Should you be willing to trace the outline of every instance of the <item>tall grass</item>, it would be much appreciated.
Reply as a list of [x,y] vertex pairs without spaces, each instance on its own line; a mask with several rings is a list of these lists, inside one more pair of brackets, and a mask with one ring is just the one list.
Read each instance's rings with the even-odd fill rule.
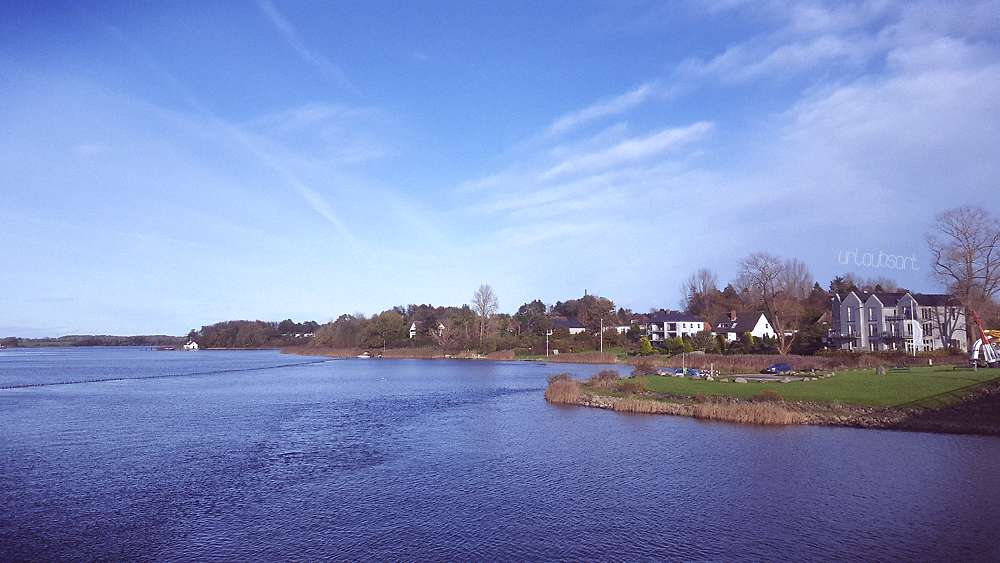
[[695,418],[748,424],[779,425],[802,424],[807,420],[804,414],[792,412],[779,403],[717,403],[711,402],[694,405],[694,414]]
[[614,364],[618,362],[618,356],[610,353],[590,352],[582,353],[567,353],[555,354],[547,357],[545,361],[550,362],[588,364]]
[[571,379],[557,379],[550,382],[544,393],[544,398],[551,403],[574,404],[580,404],[583,395],[578,382]]
[[779,403],[715,402],[703,402],[692,405],[672,403],[645,399],[633,396],[628,396],[615,401],[613,408],[616,412],[625,412],[649,414],[665,414],[689,416],[705,420],[712,420],[745,424],[774,425],[804,424],[807,418],[804,414],[790,411]]

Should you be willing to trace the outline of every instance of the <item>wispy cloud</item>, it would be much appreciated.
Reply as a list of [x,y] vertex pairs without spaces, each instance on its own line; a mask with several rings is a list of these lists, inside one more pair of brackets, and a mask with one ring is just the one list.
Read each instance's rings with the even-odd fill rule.
[[646,101],[656,91],[655,84],[647,83],[636,89],[609,100],[604,100],[588,107],[559,118],[548,130],[548,136],[558,135],[591,121],[599,118],[624,112]]
[[360,93],[340,67],[335,64],[322,54],[314,51],[308,47],[294,27],[279,13],[273,3],[269,0],[259,0],[258,6],[271,23],[278,29],[289,44],[302,58],[313,66],[322,74],[331,78],[343,88],[354,94]]
[[686,127],[666,129],[642,138],[629,139],[600,151],[572,156],[541,174],[543,181],[571,174],[594,173],[624,164],[643,160],[679,147],[702,137],[713,127],[710,122],[699,122]]

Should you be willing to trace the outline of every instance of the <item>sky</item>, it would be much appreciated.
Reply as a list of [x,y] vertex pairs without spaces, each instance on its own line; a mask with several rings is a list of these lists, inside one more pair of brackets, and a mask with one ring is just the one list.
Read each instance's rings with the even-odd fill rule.
[[493,287],[503,313],[536,299],[551,304],[595,293],[636,311],[680,307],[682,282],[701,267],[717,272],[721,287],[735,279],[739,259],[759,250],[804,262],[824,289],[837,275],[884,276],[915,292],[935,293],[924,236],[938,213],[971,203],[1000,214],[1000,4],[993,0],[795,2],[782,0],[510,2],[269,0],[176,2],[6,1],[0,7],[0,335],[32,338],[79,334],[184,334],[224,320],[329,321],[345,313],[373,314],[406,303],[462,306],[482,283]]

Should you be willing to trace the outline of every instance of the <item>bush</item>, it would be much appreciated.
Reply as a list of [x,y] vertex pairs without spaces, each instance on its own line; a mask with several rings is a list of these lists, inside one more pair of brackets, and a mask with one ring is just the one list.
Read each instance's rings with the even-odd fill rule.
[[619,372],[614,370],[602,370],[593,376],[591,379],[587,381],[587,385],[598,389],[615,390],[617,389],[620,378]]
[[645,391],[645,381],[641,378],[633,378],[619,381],[618,386],[620,391],[627,394],[637,394]]
[[558,381],[562,381],[571,380],[572,378],[571,374],[567,372],[563,372],[561,373],[557,373],[549,375],[547,379],[547,383],[551,385],[553,383]]

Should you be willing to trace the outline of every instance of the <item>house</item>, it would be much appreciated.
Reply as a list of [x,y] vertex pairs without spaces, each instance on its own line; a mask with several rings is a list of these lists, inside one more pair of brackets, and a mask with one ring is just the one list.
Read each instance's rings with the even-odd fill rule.
[[884,350],[902,350],[913,352],[951,347],[966,351],[967,339],[964,307],[953,296],[944,294],[892,293],[883,292],[867,293],[853,291],[844,295],[836,293],[832,298],[832,316],[830,338],[832,344],[836,349],[873,351]]
[[[417,336],[418,333],[422,332],[423,321],[414,321],[411,325],[409,332],[409,338],[413,338]],[[443,324],[439,323],[437,329],[437,335],[440,336],[442,335],[445,328]]]
[[183,350],[188,351],[195,351],[199,349],[199,345],[193,340],[183,345]]
[[692,336],[701,331],[708,330],[710,326],[703,320],[676,312],[665,312],[652,315],[639,324],[640,329],[644,330],[646,337],[655,346],[662,346],[663,340],[687,336]]
[[728,341],[737,341],[744,333],[749,333],[755,338],[769,337],[776,338],[777,334],[763,312],[752,311],[742,312],[732,311],[727,314],[720,315],[716,321],[713,333],[717,335],[724,335]]
[[578,334],[586,331],[586,327],[575,318],[571,319],[564,317],[553,317],[548,319],[550,322],[553,329],[559,326],[566,327],[571,335]]

